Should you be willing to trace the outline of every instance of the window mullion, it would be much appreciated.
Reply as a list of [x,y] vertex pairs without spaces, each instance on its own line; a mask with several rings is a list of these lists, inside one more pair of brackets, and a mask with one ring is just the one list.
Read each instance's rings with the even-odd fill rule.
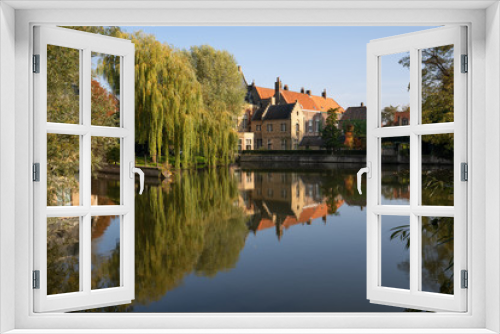
[[[82,136],[81,135],[83,150],[81,157],[82,168],[81,183],[83,186],[83,197],[81,202],[85,209],[86,214],[83,218],[83,233],[81,233],[81,249],[82,247],[81,259],[83,270],[80,276],[83,276],[83,291],[87,293],[91,292],[91,217],[90,211],[91,201],[91,132],[89,131]],[[82,110],[82,124],[89,130],[91,126],[91,50],[87,47],[83,52],[82,71],[81,75],[82,79],[82,92],[81,96]]]
[[410,234],[411,238],[410,247],[410,291],[414,293],[420,290],[420,264],[421,260],[419,242],[420,238],[419,221],[419,217],[412,211],[418,206],[420,197],[419,177],[420,171],[419,137],[414,131],[419,123],[419,74],[419,50],[413,47],[410,51],[410,127],[411,131],[410,136],[410,206],[411,210],[410,219]]

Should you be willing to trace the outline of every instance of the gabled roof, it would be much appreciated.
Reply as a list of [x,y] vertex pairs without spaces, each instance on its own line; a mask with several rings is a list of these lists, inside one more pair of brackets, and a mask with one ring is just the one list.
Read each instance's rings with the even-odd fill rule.
[[296,103],[290,103],[292,104],[278,105],[271,105],[268,110],[265,114],[263,119],[266,120],[286,119],[290,119],[291,114],[293,111],[295,104]]
[[[307,110],[316,111],[326,112],[330,109],[340,108],[338,109],[342,114],[345,110],[333,99],[329,97],[325,98],[321,96],[317,96],[283,89],[280,89],[280,95],[284,98],[285,102],[289,104],[294,103],[298,101],[302,108]],[[261,100],[269,99],[275,95],[275,90],[269,88],[254,86]]]
[[314,110],[320,111],[319,107],[318,107],[308,94],[300,93],[282,89],[280,92],[283,97],[287,103],[295,103],[297,100],[303,109]]
[[262,120],[262,116],[267,108],[269,106],[267,105],[260,107],[259,109],[255,111],[252,117],[252,120]]
[[342,121],[349,120],[366,120],[367,114],[366,106],[357,106],[355,107],[349,107],[344,113],[341,119]]
[[255,88],[259,96],[262,100],[271,98],[275,93],[275,91],[276,90],[267,88],[255,86]]
[[327,97],[326,98],[318,96],[311,95],[310,97],[315,103],[319,108],[320,111],[326,112],[331,109],[334,109],[339,108],[339,112],[343,113],[345,111],[344,110],[336,101],[331,98]]

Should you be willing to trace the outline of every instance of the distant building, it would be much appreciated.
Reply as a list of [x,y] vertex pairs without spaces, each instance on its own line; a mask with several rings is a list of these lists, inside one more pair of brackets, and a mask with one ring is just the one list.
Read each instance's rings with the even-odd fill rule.
[[[302,88],[300,92],[291,91],[287,85],[283,85],[278,76],[274,89],[256,86],[254,82],[247,86],[246,106],[238,118],[237,127],[241,141],[241,150],[245,150],[245,132],[250,132],[254,134],[253,149],[265,148],[270,149],[298,149],[304,137],[313,137],[316,144],[320,139],[322,126],[326,121],[328,109],[337,109],[340,116],[345,111],[334,99],[327,97],[325,89],[320,96],[312,95],[310,90]],[[292,104],[294,109],[294,115],[290,114]],[[244,85],[247,82],[242,74]],[[284,109],[277,106],[289,106]],[[311,145],[319,148],[321,145]],[[267,125],[273,123],[268,127]]]
[[409,109],[405,111],[398,111],[394,113],[394,121],[392,126],[398,126],[409,125],[410,111]]
[[339,118],[338,127],[339,129],[343,130],[346,123],[351,123],[348,121],[366,121],[367,119],[367,111],[366,107],[362,101],[360,105],[361,106],[349,107],[347,108],[340,119]]
[[365,105],[361,102],[360,106],[348,107],[342,116],[338,123],[338,128],[342,130],[344,134],[344,145],[350,148],[356,148],[360,149],[366,147],[366,137],[362,138],[354,138],[354,132],[353,132],[357,122],[366,122],[367,116],[367,110]]
[[275,104],[275,98],[271,97],[266,104],[261,107],[253,114],[251,126],[254,134],[255,142],[255,149],[264,148],[268,150],[283,150],[298,149],[298,144],[302,138],[304,114],[298,102],[287,104]]
[[306,90],[302,87],[299,93],[289,90],[288,84],[283,86],[279,76],[273,89],[256,86],[254,82],[248,87],[247,101],[251,104],[261,107],[270,101],[273,96],[275,100],[275,104],[288,104],[298,102],[304,114],[304,122],[303,126],[304,130],[303,136],[319,136],[320,134],[322,125],[326,123],[327,111],[331,109],[337,109],[340,116],[345,110],[333,99],[328,97],[325,89],[320,96],[312,95],[310,90]]

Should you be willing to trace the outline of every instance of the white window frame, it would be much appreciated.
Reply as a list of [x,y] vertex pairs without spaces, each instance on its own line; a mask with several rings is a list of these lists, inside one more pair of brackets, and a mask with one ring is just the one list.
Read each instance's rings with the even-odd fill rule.
[[[212,332],[246,332],[242,328],[260,328],[259,332],[274,332],[301,328],[300,332],[340,332],[344,329],[349,332],[370,333],[382,332],[415,333],[415,328],[424,333],[448,332],[489,333],[500,331],[500,318],[499,277],[500,229],[497,223],[500,219],[500,176],[498,172],[500,161],[500,134],[498,130],[500,102],[498,95],[500,88],[500,10],[496,1],[475,2],[471,1],[450,2],[437,0],[432,2],[405,1],[393,4],[383,1],[371,1],[369,9],[364,2],[299,3],[275,2],[269,5],[261,2],[228,4],[223,9],[214,1],[207,1],[194,8],[187,1],[185,7],[177,3],[148,3],[124,2],[121,9],[116,9],[116,2],[26,2],[8,1],[0,3],[0,69],[0,107],[0,235],[2,246],[0,250],[1,282],[0,322],[2,331],[17,329],[16,333],[38,332],[37,329],[63,329],[66,334],[86,327],[94,333],[104,332],[108,329],[127,329],[128,333],[145,332],[135,328],[198,328],[197,332],[212,328]],[[469,77],[469,109],[468,132],[472,134],[468,143],[470,156],[469,174],[470,182],[469,193],[469,266],[468,313],[409,314],[325,313],[263,314],[35,314],[32,310],[31,270],[33,261],[28,261],[32,242],[32,184],[30,180],[32,148],[32,105],[28,97],[32,96],[30,65],[32,26],[36,24],[94,25],[355,25],[409,25],[465,24],[469,26],[469,69],[473,72]],[[111,9],[103,12],[102,6]]]
[[[34,50],[40,57],[40,71],[34,77],[34,161],[40,164],[40,181],[34,184],[34,270],[39,270],[40,276],[39,289],[34,290],[34,304],[36,312],[65,311],[88,309],[90,305],[116,305],[128,303],[134,298],[135,271],[134,266],[134,222],[135,218],[134,207],[135,200],[134,181],[130,176],[135,164],[134,147],[134,84],[134,45],[128,41],[67,29],[42,26],[36,26],[34,30]],[[53,45],[80,50],[80,122],[76,124],[53,123],[47,122],[47,45]],[[48,217],[79,217],[79,292],[47,295],[47,226],[46,222]],[[79,191],[81,203],[77,206],[47,206],[47,151],[46,136],[50,134],[67,134],[79,137]],[[91,52],[120,56],[121,66],[120,86],[122,90],[120,108],[120,126],[115,128],[92,125],[91,116]],[[91,220],[93,216],[108,216],[106,215],[120,216],[120,286],[95,290],[91,289],[91,241],[90,236]],[[116,138],[120,141],[120,179],[121,203],[114,205],[96,206],[91,204],[91,139],[98,136]]]
[[[367,132],[367,161],[371,171],[367,184],[367,296],[371,302],[389,305],[397,305],[426,310],[444,310],[462,312],[466,310],[467,289],[461,289],[461,270],[467,270],[466,229],[467,225],[466,194],[468,182],[461,181],[460,168],[462,163],[467,163],[467,134],[466,130],[467,100],[467,74],[460,71],[461,55],[466,54],[466,27],[458,26],[443,27],[371,41],[367,48],[368,103]],[[421,124],[421,67],[420,50],[444,45],[454,45],[454,122],[430,124]],[[454,217],[454,294],[451,295],[421,291],[422,250],[421,245],[421,217],[435,217]],[[422,187],[421,172],[421,136],[440,133],[454,133],[454,206],[430,206],[420,203]],[[381,59],[385,56],[397,54],[407,52],[410,56],[410,86],[415,88],[410,91],[410,126],[381,127],[380,115],[381,105],[381,78],[384,70]],[[410,264],[409,289],[397,289],[383,285],[382,276],[381,228],[383,216],[396,215],[409,218],[411,240],[409,252]],[[381,197],[381,175],[382,171],[381,144],[382,138],[399,137],[408,137],[410,141],[410,203],[406,205],[382,205],[380,201]]]

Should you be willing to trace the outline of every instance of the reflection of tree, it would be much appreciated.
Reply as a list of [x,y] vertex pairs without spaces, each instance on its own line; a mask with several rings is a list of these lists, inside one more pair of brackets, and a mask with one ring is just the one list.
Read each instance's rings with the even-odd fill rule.
[[[453,234],[453,218],[443,217],[422,217],[422,287],[424,291],[435,292],[447,294],[453,294],[453,261],[454,257]],[[402,225],[391,229],[392,233],[389,240],[398,239],[404,244],[406,249],[410,248],[410,225]]]
[[366,204],[366,199],[364,193],[366,193],[366,188],[361,196],[355,187],[355,180],[354,176],[356,171],[347,169],[339,169],[329,170],[322,181],[321,186],[321,191],[325,196],[325,202],[328,206],[329,214],[337,214],[339,198],[340,198],[349,204],[349,206],[360,206],[362,209]]
[[48,237],[47,242],[47,294],[58,294],[79,291],[79,242],[78,238],[79,222],[79,217],[74,217],[70,218],[47,218],[47,232]]
[[177,174],[173,183],[163,193],[161,188],[152,187],[136,198],[136,301],[143,304],[162,298],[166,293],[181,284],[184,277],[194,271],[198,275],[213,277],[219,271],[233,268],[244,245],[246,235],[248,231],[242,210],[233,205],[238,195],[237,184],[226,169]]
[[451,165],[447,168],[441,165],[439,169],[422,169],[422,205],[432,205],[453,206],[454,204],[453,170]]

